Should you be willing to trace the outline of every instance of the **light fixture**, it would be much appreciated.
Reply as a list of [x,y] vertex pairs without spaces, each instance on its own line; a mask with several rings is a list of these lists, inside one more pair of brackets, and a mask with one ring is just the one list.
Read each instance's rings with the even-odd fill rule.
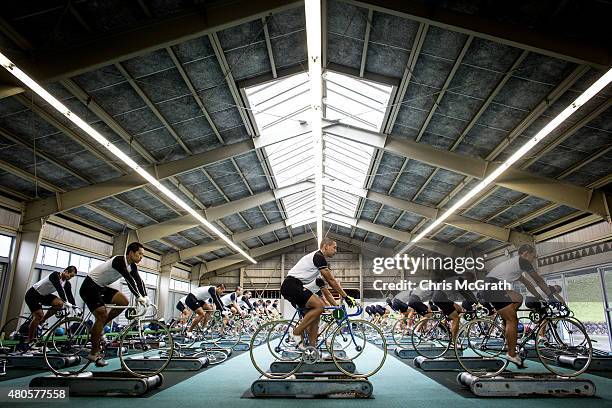
[[439,225],[451,215],[495,180],[505,171],[552,132],[558,126],[612,81],[612,69],[610,69],[586,90],[573,102],[554,118],[549,122],[534,136],[522,146],[488,176],[481,181],[470,191],[452,206],[443,214],[434,220],[431,224],[415,237],[404,247],[400,250],[398,254],[402,254],[411,248],[417,242]]
[[307,44],[308,60],[310,83],[311,117],[311,124],[315,164],[314,163],[315,185],[315,195],[316,227],[318,244],[320,244],[323,238],[323,148],[322,125],[322,73],[321,60],[322,56],[321,47],[321,0],[305,0],[305,9]]
[[20,69],[3,54],[0,51],[0,64],[8,71],[44,100],[57,110],[68,119],[84,131],[114,155],[139,174],[156,188],[163,194],[194,217],[210,231],[251,262],[255,264],[258,262],[254,259],[195,210],[177,196],[154,177],[93,128],[74,113]]

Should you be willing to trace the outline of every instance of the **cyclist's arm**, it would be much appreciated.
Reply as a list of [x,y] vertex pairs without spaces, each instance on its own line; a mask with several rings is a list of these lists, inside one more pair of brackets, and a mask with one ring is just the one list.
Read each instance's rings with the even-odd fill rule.
[[522,275],[523,276],[519,277],[519,281],[524,285],[528,292],[532,294],[534,296],[539,299],[541,298],[541,294],[539,293],[535,287],[526,277]]
[[343,289],[340,284],[335,278],[332,273],[330,269],[326,267],[326,268],[319,269],[322,276],[328,284],[340,294],[343,298],[348,296],[347,295],[346,293]]
[[250,302],[248,298],[243,298],[243,300],[248,307],[249,311],[252,311],[254,309]]
[[76,305],[76,303],[72,293],[72,290],[70,282],[67,281],[64,286],[66,298],[67,298],[68,302],[72,304],[72,305]]
[[[64,288],[61,284],[60,279],[60,273],[58,272],[54,272],[49,275],[49,280],[53,285],[56,291],[63,302],[69,301],[67,299],[67,297]],[[68,285],[68,282],[64,283]],[[70,303],[74,304],[74,302],[70,302]]]
[[222,311],[225,309],[225,308],[220,299],[216,291],[216,287],[211,287],[209,290],[209,294],[212,298],[213,302],[216,306],[217,310]]
[[333,306],[337,306],[337,304],[331,293],[327,288],[323,287],[321,290],[325,298],[329,304]]
[[132,294],[138,297],[147,295],[145,286],[136,269],[135,274],[128,270],[125,261],[125,257],[121,256],[117,256],[113,259],[112,266],[115,270],[119,272],[124,279],[129,289]]

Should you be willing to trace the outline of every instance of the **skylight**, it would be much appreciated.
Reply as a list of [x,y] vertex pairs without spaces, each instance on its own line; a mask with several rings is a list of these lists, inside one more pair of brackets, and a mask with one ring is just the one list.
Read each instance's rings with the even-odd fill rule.
[[[296,123],[309,123],[309,79],[307,73],[301,73],[245,89],[245,93],[260,135],[286,133],[287,139],[264,148],[265,152],[278,188],[308,180],[314,181],[314,156],[312,135],[308,133],[292,138]],[[335,181],[358,188],[364,188],[368,170],[375,148],[326,134],[323,128],[323,144],[324,178],[331,182],[326,183],[323,192],[324,220],[347,227],[347,217],[354,220],[360,198],[333,187]],[[327,71],[323,76],[324,92],[325,119],[380,132],[392,87],[334,72]],[[312,223],[316,220],[314,183],[312,188],[282,199],[288,218],[288,224],[295,227]]]

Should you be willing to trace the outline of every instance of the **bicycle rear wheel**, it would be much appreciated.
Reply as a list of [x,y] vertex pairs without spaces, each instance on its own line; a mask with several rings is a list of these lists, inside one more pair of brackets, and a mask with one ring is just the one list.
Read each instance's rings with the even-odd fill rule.
[[[497,375],[504,371],[508,364],[508,360],[501,357],[507,349],[505,338],[505,331],[499,324],[488,318],[472,320],[461,326],[454,344],[455,346],[455,356],[464,370],[477,377],[488,377]],[[496,361],[490,362],[486,365],[467,364],[465,359],[469,358],[473,360],[474,357]]]
[[83,354],[89,354],[90,350],[86,347],[90,340],[90,330],[81,317],[67,317],[56,322],[43,336],[43,357],[49,369],[55,374],[61,376],[67,376],[79,374],[85,370],[90,364],[90,360],[85,360],[85,364],[76,366],[61,370],[55,367],[54,361],[53,357],[64,357],[79,356]]
[[398,347],[403,348],[413,348],[411,337],[412,328],[414,325],[414,318],[403,317],[397,320],[394,325],[392,331],[392,335],[394,342]]
[[[280,321],[272,321],[260,326],[253,336],[251,342],[251,346],[249,351],[251,360],[257,371],[268,378],[279,379],[286,378],[297,372],[302,364],[302,353],[298,351],[291,337],[292,329],[291,321],[285,320]],[[286,369],[279,373],[272,370],[272,364],[279,361],[293,363],[290,369]],[[253,343],[257,339],[263,339],[266,344],[262,347],[258,347]]]

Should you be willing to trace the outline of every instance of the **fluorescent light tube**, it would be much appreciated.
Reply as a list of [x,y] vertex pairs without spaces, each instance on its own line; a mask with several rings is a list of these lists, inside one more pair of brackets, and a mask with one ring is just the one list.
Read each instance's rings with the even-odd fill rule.
[[610,69],[586,90],[572,103],[548,123],[535,135],[483,180],[439,217],[401,249],[398,254],[402,254],[408,250],[456,211],[490,184],[502,174],[506,170],[549,135],[552,131],[612,81],[612,69]]
[[154,177],[93,128],[74,113],[70,111],[67,107],[49,93],[7,58],[4,54],[0,53],[0,63],[6,70],[12,74],[34,92],[89,135],[140,175],[159,190],[163,194],[182,208],[195,218],[209,230],[223,240],[230,247],[238,252],[252,263],[258,263],[254,259],[195,210],[173,193]]

